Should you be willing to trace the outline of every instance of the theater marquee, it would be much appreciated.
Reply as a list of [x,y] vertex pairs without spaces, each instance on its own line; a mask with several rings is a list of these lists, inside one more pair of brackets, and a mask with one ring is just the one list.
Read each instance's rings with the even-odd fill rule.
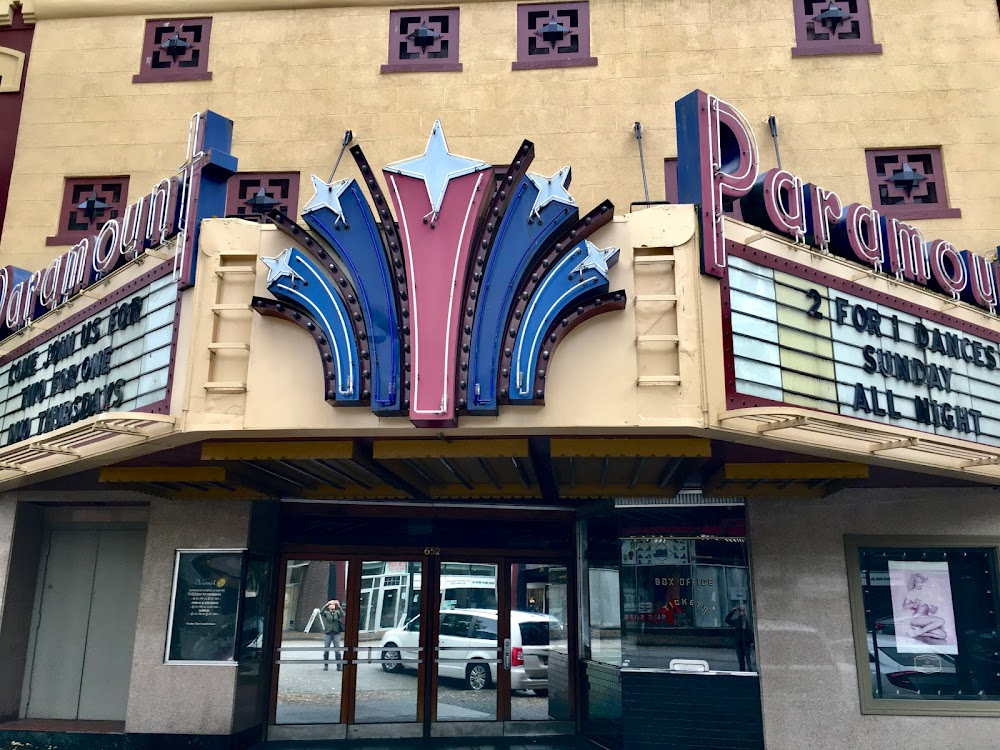
[[996,334],[925,309],[921,315],[914,305],[873,301],[874,293],[850,282],[831,277],[824,283],[807,269],[758,251],[732,249],[723,290],[726,329],[731,333],[731,348],[727,348],[727,380],[733,383],[729,402],[736,406],[791,404],[1000,447],[1000,346]]
[[[779,168],[761,171],[754,130],[735,107],[699,90],[677,101],[678,183],[681,202],[698,204],[702,231],[702,272],[721,281],[728,408],[792,405],[1000,447],[1000,336],[995,326],[977,325],[915,303],[926,289],[950,300],[952,307],[964,302],[990,315],[997,311],[1000,265],[942,240],[926,240],[919,229],[859,203],[846,204],[835,194]],[[894,277],[894,296],[790,260],[727,239],[725,213],[739,199],[743,220],[819,254],[836,256],[866,268],[857,278]]]
[[169,273],[170,265],[162,264],[156,279],[137,292],[116,298],[112,296],[94,306],[81,321],[57,327],[12,354],[0,368],[0,427],[3,445],[9,445],[111,410],[120,411],[144,410],[165,412],[174,351],[178,290]]
[[[11,266],[0,268],[0,338],[4,338],[4,353],[0,360],[0,447],[6,447],[110,411],[168,412],[174,361],[181,290],[194,284],[200,219],[224,213],[227,178],[235,172],[237,161],[231,154],[232,122],[211,111],[196,114],[190,120],[187,159],[175,176],[164,179],[125,209],[121,216],[110,216],[97,231],[34,273]],[[94,287],[108,283],[112,275],[132,265],[130,280],[117,290],[102,294]],[[152,249],[162,260],[154,269],[140,274],[136,269]],[[54,323],[48,315],[60,315],[59,308],[72,304],[80,310]],[[99,300],[84,308],[81,303],[94,298]]]

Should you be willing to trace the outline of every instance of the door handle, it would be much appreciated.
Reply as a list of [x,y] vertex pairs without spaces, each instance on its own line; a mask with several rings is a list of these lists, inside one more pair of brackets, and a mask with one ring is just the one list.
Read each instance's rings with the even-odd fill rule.
[[503,652],[503,660],[504,668],[509,671],[511,667],[512,656],[511,643],[511,639],[509,638],[504,639]]

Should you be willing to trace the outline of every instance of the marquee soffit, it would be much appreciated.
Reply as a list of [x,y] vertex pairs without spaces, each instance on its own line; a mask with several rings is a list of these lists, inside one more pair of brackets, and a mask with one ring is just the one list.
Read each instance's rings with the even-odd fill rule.
[[110,412],[82,422],[75,423],[40,436],[36,439],[0,449],[0,485],[27,474],[69,465],[114,451],[132,447],[175,431],[176,421],[173,416],[132,412]]
[[869,456],[911,466],[915,471],[925,470],[929,466],[947,470],[970,480],[994,482],[1000,478],[1000,448],[898,427],[802,408],[775,406],[766,406],[731,410],[721,413],[718,421],[724,428],[766,439],[770,442],[792,446],[808,445]]
[[811,462],[711,463],[713,453],[710,439],[690,437],[562,437],[443,439],[281,439],[233,440],[218,436],[200,445],[200,462],[191,451],[160,453],[100,469],[98,483],[105,489],[132,489],[182,500],[224,496],[243,499],[275,497],[293,500],[353,503],[374,500],[397,501],[502,503],[523,500],[538,508],[538,502],[574,505],[592,499],[617,497],[665,499],[675,497],[688,482],[710,469],[714,477],[706,496],[818,497],[836,490],[845,481],[868,478],[868,466],[835,461]]

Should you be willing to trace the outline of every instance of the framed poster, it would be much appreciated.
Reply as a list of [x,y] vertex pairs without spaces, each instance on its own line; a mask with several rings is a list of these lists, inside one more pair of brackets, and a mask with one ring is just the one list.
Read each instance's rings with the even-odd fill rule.
[[177,550],[175,561],[165,663],[204,664],[235,664],[245,552],[242,548],[221,550]]
[[958,655],[958,643],[948,561],[927,562],[903,560],[888,560],[890,591],[895,632],[895,649],[901,653],[933,653]]

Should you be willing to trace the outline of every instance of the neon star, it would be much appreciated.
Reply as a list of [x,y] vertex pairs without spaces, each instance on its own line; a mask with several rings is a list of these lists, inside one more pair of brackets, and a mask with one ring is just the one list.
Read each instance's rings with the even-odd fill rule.
[[586,252],[586,256],[571,272],[571,274],[580,273],[589,269],[594,269],[606,279],[608,278],[609,268],[617,262],[620,248],[612,247],[601,249],[588,240],[585,240]]
[[346,224],[340,198],[354,180],[348,178],[326,184],[321,178],[314,175],[311,177],[315,194],[306,205],[303,210],[303,214],[322,208],[329,208],[337,217],[335,223],[340,222]]
[[541,222],[540,211],[551,202],[559,202],[574,208],[577,204],[566,189],[571,179],[571,168],[567,166],[548,177],[533,173],[527,173],[527,178],[539,191],[528,218],[538,217]]
[[423,180],[426,186],[431,207],[431,212],[435,217],[439,212],[450,180],[456,178],[492,168],[487,164],[479,160],[454,155],[449,152],[440,121],[436,120],[432,129],[425,152],[420,156],[396,162],[385,167],[385,171]]
[[289,261],[292,253],[292,248],[286,248],[279,256],[270,258],[266,257],[260,259],[268,268],[268,274],[267,281],[268,285],[287,276],[291,278],[294,283],[296,280],[303,281],[305,280],[290,267]]

